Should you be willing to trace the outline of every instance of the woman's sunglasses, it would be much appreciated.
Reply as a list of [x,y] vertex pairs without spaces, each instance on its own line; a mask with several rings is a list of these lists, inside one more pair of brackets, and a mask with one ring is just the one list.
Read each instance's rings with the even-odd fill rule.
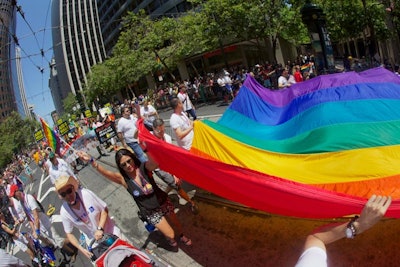
[[127,166],[127,164],[132,165],[133,161],[132,159],[129,159],[125,162],[123,162],[119,165],[123,168]]
[[71,186],[70,188],[65,191],[61,193],[60,192],[61,197],[65,198],[65,197],[73,192],[73,190]]

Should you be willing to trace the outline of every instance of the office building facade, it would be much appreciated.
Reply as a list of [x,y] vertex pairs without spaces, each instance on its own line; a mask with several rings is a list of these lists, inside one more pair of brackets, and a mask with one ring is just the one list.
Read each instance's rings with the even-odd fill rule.
[[24,117],[24,112],[20,92],[18,86],[18,81],[17,70],[15,61],[16,55],[15,42],[16,38],[15,34],[16,30],[16,12],[15,1],[11,0],[0,0],[0,59],[1,57],[0,66],[0,121],[2,121],[14,111],[18,112]]
[[185,0],[146,0],[142,1],[134,0],[98,0],[98,9],[99,19],[101,26],[101,30],[104,41],[104,44],[107,55],[112,54],[112,49],[116,43],[120,32],[121,24],[123,17],[126,16],[129,11],[133,11],[135,13],[142,9],[153,18],[164,16],[175,17],[180,13],[185,12],[191,9],[192,5]]
[[[93,65],[103,62],[105,56],[105,52],[98,19],[96,0],[56,0],[52,2],[52,31],[54,58],[50,79],[56,79],[56,81],[49,80],[50,86],[56,85],[56,87],[51,88],[53,97],[61,99],[55,99],[56,109],[59,114],[63,113],[62,101],[71,91],[74,95],[81,94],[87,79],[87,75]],[[59,91],[56,94],[55,90]]]
[[[143,1],[133,0],[55,0],[52,3],[52,25],[54,60],[50,77],[50,84],[56,109],[59,114],[64,113],[61,104],[63,99],[71,92],[76,95],[82,91],[87,80],[87,75],[93,65],[98,64],[104,61],[106,57],[112,54],[112,48],[117,42],[123,17],[130,11],[137,12],[143,8],[151,17],[168,16],[176,16],[178,13],[187,11],[191,6],[186,0],[145,0]],[[91,103],[86,103],[89,107]]]
[[22,116],[23,118],[27,117],[28,118],[33,119],[33,117],[30,109],[28,105],[27,100],[24,82],[23,78],[24,78],[22,69],[21,56],[21,49],[18,47],[16,47],[16,55],[15,60],[16,70],[16,74],[18,86],[17,87],[19,91],[20,100],[19,101],[16,97],[17,108],[19,112]]

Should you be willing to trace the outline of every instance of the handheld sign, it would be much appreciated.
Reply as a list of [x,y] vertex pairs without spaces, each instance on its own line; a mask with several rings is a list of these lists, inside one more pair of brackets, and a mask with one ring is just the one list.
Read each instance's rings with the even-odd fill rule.
[[96,127],[95,132],[100,143],[103,143],[116,136],[117,136],[116,129],[115,131],[115,126],[114,122],[108,122],[97,128]]

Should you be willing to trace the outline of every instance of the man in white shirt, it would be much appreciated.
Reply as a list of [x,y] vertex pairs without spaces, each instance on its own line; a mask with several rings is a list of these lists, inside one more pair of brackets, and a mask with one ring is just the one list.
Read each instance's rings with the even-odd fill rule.
[[41,209],[37,201],[32,195],[23,193],[18,187],[13,187],[9,195],[19,200],[22,206],[27,217],[34,237],[39,239],[47,245],[51,245],[58,248],[62,248],[64,243],[64,239],[60,237],[53,226],[52,226],[48,216]]
[[138,131],[136,126],[137,118],[132,115],[129,107],[122,107],[122,117],[118,120],[117,127],[117,134],[119,139],[124,147],[125,148],[130,147],[133,151],[139,160],[143,163],[148,160],[147,155],[143,151],[141,147],[138,142],[137,135],[138,137]]
[[[198,208],[193,201],[183,189],[181,186],[181,180],[175,176],[158,168],[153,171],[161,179],[167,184],[169,188],[165,191],[168,193],[170,189],[176,190],[180,197],[189,202],[191,206],[191,210],[194,214],[198,214]],[[156,118],[153,123],[153,135],[159,139],[164,141],[172,145],[172,140],[171,136],[165,133],[165,128],[164,121],[160,118]]]
[[26,216],[24,212],[23,208],[20,202],[15,198],[10,196],[9,199],[9,207],[8,207],[10,212],[13,217],[14,221],[19,221],[17,222],[21,223],[25,220]]
[[145,99],[143,103],[143,105],[140,109],[140,114],[144,120],[144,123],[147,129],[151,131],[152,129],[152,124],[153,122],[158,116],[157,110],[151,105],[147,99]]
[[290,87],[291,84],[288,81],[288,76],[289,78],[288,71],[287,69],[283,69],[281,76],[278,79],[278,88],[281,89],[288,87]]
[[62,159],[57,157],[54,152],[50,152],[49,157],[50,162],[51,164],[49,168],[49,173],[52,184],[54,184],[56,179],[60,176],[61,173],[68,173],[72,176],[77,180],[78,180],[73,170],[67,162]]
[[170,103],[174,111],[170,118],[170,125],[174,132],[176,136],[178,146],[179,146],[187,150],[190,150],[192,143],[194,135],[193,127],[193,123],[186,115],[183,111],[183,105],[180,99],[176,98],[172,98]]
[[197,118],[194,105],[192,103],[187,93],[187,88],[185,84],[181,84],[179,87],[180,90],[177,96],[181,101],[183,105],[183,111],[187,113],[187,116],[192,116],[195,121]]

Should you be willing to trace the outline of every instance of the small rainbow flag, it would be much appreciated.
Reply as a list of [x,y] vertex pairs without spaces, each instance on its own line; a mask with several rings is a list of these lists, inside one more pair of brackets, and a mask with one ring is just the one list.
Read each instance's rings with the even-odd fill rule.
[[55,153],[59,154],[60,150],[60,139],[56,132],[41,118],[40,117],[40,122],[41,122],[44,133],[45,136],[48,142],[48,144],[52,149]]

